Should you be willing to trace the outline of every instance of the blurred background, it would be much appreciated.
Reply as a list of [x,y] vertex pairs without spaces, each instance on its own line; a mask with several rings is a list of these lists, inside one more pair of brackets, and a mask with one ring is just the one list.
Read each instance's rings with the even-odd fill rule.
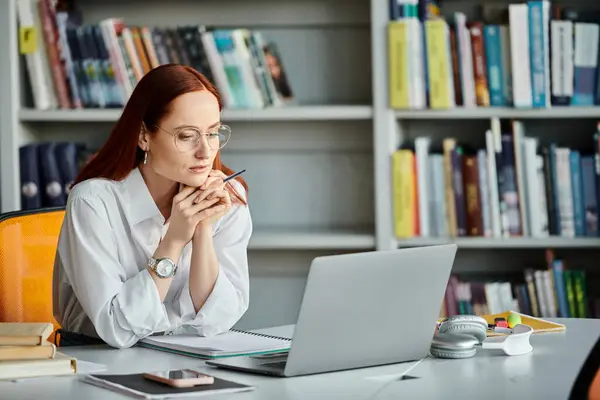
[[[598,203],[600,199],[600,54],[600,5],[590,1],[424,0],[74,0],[0,0],[0,213],[65,206],[69,185],[79,169],[107,138],[133,88],[145,73],[163,63],[187,64],[205,74],[218,87],[225,105],[221,120],[232,127],[232,137],[221,153],[226,164],[235,170],[246,169],[254,231],[250,244],[251,305],[237,327],[249,329],[295,322],[311,259],[319,255],[378,250],[456,242],[460,249],[439,315],[516,310],[540,317],[600,318]],[[7,259],[0,259],[0,269],[6,269]]]

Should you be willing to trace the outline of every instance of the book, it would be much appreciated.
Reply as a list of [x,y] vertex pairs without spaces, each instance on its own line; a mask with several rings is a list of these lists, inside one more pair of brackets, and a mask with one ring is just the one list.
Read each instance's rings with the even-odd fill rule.
[[16,360],[0,361],[0,380],[7,380],[49,376],[56,376],[71,375],[77,373],[77,359],[57,351],[53,359]]
[[111,390],[142,398],[155,399],[172,398],[190,396],[199,397],[197,396],[241,392],[255,389],[256,387],[214,377],[214,383],[207,385],[201,385],[185,388],[177,388],[153,381],[145,378],[142,373],[136,374],[106,375],[93,374],[85,375],[81,381]]
[[38,346],[11,346],[13,345],[0,346],[0,361],[17,360],[44,359],[49,359],[54,358],[56,351],[56,346],[52,343],[46,342]]
[[285,352],[289,351],[291,344],[291,339],[282,337],[232,329],[230,331],[214,336],[206,337],[190,334],[169,335],[161,336],[152,336],[142,339],[137,345],[157,350],[165,351],[204,358],[215,358],[250,355]]
[[36,346],[45,343],[54,329],[52,323],[20,323],[0,322],[0,345],[29,346]]

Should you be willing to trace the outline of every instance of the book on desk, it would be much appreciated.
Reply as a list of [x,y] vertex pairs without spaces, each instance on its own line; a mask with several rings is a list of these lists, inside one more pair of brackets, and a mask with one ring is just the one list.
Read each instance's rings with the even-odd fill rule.
[[53,330],[53,325],[49,323],[14,323],[0,322],[0,380],[7,380],[46,376],[72,375],[76,373],[77,367],[76,359],[57,351],[56,346],[47,340]]
[[139,346],[152,349],[208,359],[227,357],[286,353],[290,348],[292,339],[283,337],[263,334],[255,332],[232,329],[224,333],[208,337],[203,337],[196,334],[185,334],[154,336],[146,337],[138,342]]

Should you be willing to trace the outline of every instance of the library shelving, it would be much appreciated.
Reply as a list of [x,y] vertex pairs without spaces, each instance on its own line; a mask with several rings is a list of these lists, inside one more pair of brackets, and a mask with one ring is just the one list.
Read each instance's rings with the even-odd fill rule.
[[[600,316],[600,294],[596,289],[600,275],[594,262],[600,249],[597,220],[600,191],[595,190],[600,173],[597,169],[600,127],[599,46],[600,7],[588,1],[552,1],[544,20],[541,2],[508,0],[488,1],[420,1],[412,4],[383,1],[373,1],[371,12],[373,55],[373,100],[376,185],[376,234],[381,250],[456,242],[459,251],[442,313],[457,313],[456,299],[460,307],[482,301],[469,301],[481,290],[486,310],[493,312],[516,306],[540,316]],[[565,52],[559,62],[556,48],[551,56],[550,18],[564,23]],[[543,304],[543,311],[528,308],[530,300]],[[571,296],[569,306],[578,305],[566,315],[565,296]],[[465,302],[463,281],[467,283],[469,300]],[[516,9],[520,25],[512,22]],[[523,52],[527,57],[513,57],[514,52]],[[490,199],[500,202],[495,211]],[[532,31],[541,33],[529,41]],[[523,20],[533,25],[523,29]],[[582,74],[589,74],[590,80],[582,80]],[[555,203],[547,205],[547,195]],[[526,282],[533,285],[524,292]]]
[[[372,110],[370,106],[354,105],[332,105],[312,106],[290,106],[283,108],[246,109],[225,109],[222,114],[223,121],[315,121],[354,120],[370,120],[372,116]],[[18,118],[22,122],[116,122],[122,110],[100,109],[60,110],[49,110],[23,109],[19,111]]]
[[[313,256],[336,252],[381,250],[456,242],[460,248],[454,271],[483,272],[500,275],[515,268],[545,266],[545,249],[552,248],[569,263],[592,266],[600,248],[600,237],[420,237],[398,238],[395,233],[393,169],[393,155],[400,146],[410,146],[416,138],[427,136],[439,151],[445,138],[454,137],[458,143],[484,149],[491,120],[522,122],[527,136],[538,138],[540,143],[590,148],[600,117],[599,105],[538,108],[452,106],[447,109],[401,109],[390,104],[390,59],[388,49],[388,27],[391,17],[390,0],[188,0],[160,1],[81,0],[74,2],[82,13],[83,23],[95,24],[110,18],[121,18],[125,26],[172,28],[189,25],[228,29],[246,28],[263,33],[265,39],[276,43],[293,95],[293,101],[280,107],[225,108],[221,119],[232,127],[232,139],[222,151],[225,162],[235,169],[245,168],[250,188],[250,203],[255,227],[249,251],[252,271],[261,277],[263,267],[270,271],[253,286],[257,294],[271,289],[294,298],[281,307],[297,308],[303,282],[291,279],[302,277]],[[4,96],[0,104],[0,212],[20,209],[19,148],[28,143],[65,140],[85,143],[91,149],[101,144],[120,114],[120,108],[38,109],[34,105],[25,60],[19,53],[18,0],[8,0],[0,3],[0,49],[10,56],[0,58],[0,92]],[[526,1],[492,0],[438,0],[442,16],[452,22],[455,12],[463,12],[469,22],[479,19],[481,6],[497,9]],[[289,314],[274,308],[269,320],[252,306],[247,319],[249,326],[293,322]],[[600,9],[590,2],[567,0],[552,3]],[[273,289],[272,282],[282,286]]]

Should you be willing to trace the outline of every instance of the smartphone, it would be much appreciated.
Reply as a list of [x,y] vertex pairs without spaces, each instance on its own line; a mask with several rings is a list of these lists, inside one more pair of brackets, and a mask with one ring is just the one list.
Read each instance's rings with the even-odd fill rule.
[[147,379],[163,383],[173,387],[180,388],[191,387],[199,385],[209,385],[214,383],[214,377],[189,369],[182,369],[178,370],[169,370],[144,373],[143,376]]

